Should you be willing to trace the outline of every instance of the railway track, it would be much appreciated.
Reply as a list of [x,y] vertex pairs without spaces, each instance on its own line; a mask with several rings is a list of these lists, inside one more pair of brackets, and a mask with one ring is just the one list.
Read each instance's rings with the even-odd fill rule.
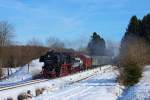
[[29,85],[38,83],[43,82],[45,82],[49,80],[47,79],[35,79],[37,80],[33,80],[22,83],[16,83],[16,85],[11,86],[13,85],[4,86],[0,86],[0,91],[7,90],[15,88]]
[[[0,91],[2,91],[16,88],[21,87],[22,87],[34,84],[38,83],[47,82],[51,79],[35,79],[37,80],[33,80],[21,83],[17,83],[14,85],[0,86]],[[76,81],[70,82],[70,84],[74,84],[73,83],[81,81],[90,77],[94,76],[96,74],[92,75],[91,75],[82,79]],[[104,72],[110,68],[107,68],[103,70]],[[101,71],[102,66],[100,69]],[[82,73],[81,71],[80,73]],[[83,70],[83,72],[84,72],[84,71]]]

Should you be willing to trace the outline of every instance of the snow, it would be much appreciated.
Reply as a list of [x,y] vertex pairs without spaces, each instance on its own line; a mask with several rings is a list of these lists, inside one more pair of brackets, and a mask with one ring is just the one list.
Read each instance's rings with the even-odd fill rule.
[[58,87],[58,88],[53,90],[47,91],[42,95],[38,97],[33,98],[33,100],[94,100],[116,100],[118,97],[122,92],[122,90],[116,80],[116,79],[118,72],[112,68],[108,69],[110,70],[104,71],[104,73],[98,73],[95,75],[89,78],[73,84],[67,84],[62,87]]
[[[21,87],[14,88],[7,90],[0,91],[0,100],[3,100],[7,98],[7,97],[11,97],[15,99],[13,100],[16,100],[18,95],[25,92],[25,93],[29,90],[30,90],[34,97],[31,99],[36,100],[48,100],[52,98],[55,100],[59,100],[57,99],[64,100],[69,100],[71,99],[76,100],[82,98],[80,99],[86,100],[86,96],[87,97],[92,99],[92,96],[94,96],[99,100],[98,97],[104,98],[112,100],[116,99],[119,94],[121,94],[121,91],[116,80],[116,71],[112,70],[112,66],[110,65],[106,65],[108,66],[104,66],[101,68],[97,68],[78,73],[72,75],[46,81],[34,84],[32,84]],[[46,89],[43,95],[39,96],[40,97],[35,97],[35,89],[45,88]],[[96,91],[99,94],[97,95],[96,96]],[[89,93],[91,96],[88,97]],[[106,99],[101,99],[104,100]],[[82,80],[84,81],[81,81]]]
[[[3,77],[7,77],[8,75],[7,68],[2,68],[2,73]],[[9,69],[11,75],[12,74],[16,72],[16,71],[20,69],[20,67],[16,67],[18,68],[13,68]]]
[[[140,81],[140,82],[133,86],[129,88],[123,90],[123,86],[121,86],[117,83],[116,79],[118,74],[118,71],[113,69],[111,65],[106,65],[108,66],[103,66],[103,67],[90,70],[72,75],[42,82],[13,89],[2,91],[0,91],[0,100],[9,96],[15,98],[17,98],[18,95],[23,92],[27,92],[27,90],[31,90],[32,93],[34,97],[31,99],[36,100],[94,100],[123,100],[150,100],[150,64],[149,66],[145,66],[143,74],[143,76]],[[21,82],[23,82],[32,78],[32,76],[40,73],[43,63],[39,63],[38,59],[34,60],[30,63],[30,70],[28,73],[28,66],[26,65],[17,69],[13,69],[13,74],[7,79],[0,82],[0,86],[5,84],[6,85]],[[35,90],[39,88],[44,88],[46,89],[43,94],[37,97],[35,97]],[[82,79],[84,80],[80,81],[78,81]]]
[[125,90],[121,97],[120,96],[120,100],[150,100],[150,66],[145,66],[142,78],[141,78],[140,82],[133,86]]
[[9,85],[11,85],[16,83],[23,82],[29,80],[31,80],[33,76],[39,74],[40,73],[42,69],[43,63],[41,63],[40,64],[39,59],[35,59],[37,60],[33,60],[30,64],[29,71],[28,73],[28,65],[24,65],[23,67],[19,67],[19,69],[17,68],[15,69],[17,70],[6,79],[0,81],[0,86],[6,85],[4,86]]
[[39,62],[39,59],[35,59],[37,60],[33,60],[30,64],[30,68],[29,72],[32,76],[35,75],[39,74],[42,70],[42,66],[45,64],[43,62]]

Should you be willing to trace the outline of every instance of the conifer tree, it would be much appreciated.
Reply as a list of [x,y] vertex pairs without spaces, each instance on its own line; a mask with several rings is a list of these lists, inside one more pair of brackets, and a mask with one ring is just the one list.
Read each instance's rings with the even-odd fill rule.
[[95,31],[91,37],[91,39],[89,43],[87,49],[88,47],[88,51],[90,55],[104,56],[105,54],[106,48],[104,39],[99,36],[101,35],[98,35]]
[[127,29],[124,36],[123,37],[121,42],[120,55],[120,62],[121,62],[120,66],[121,66],[123,71],[121,72],[122,76],[123,84],[127,86],[133,85],[138,82],[138,81],[141,76],[141,70],[136,62],[136,58],[132,57],[133,54],[130,54],[132,50],[133,52],[135,48],[134,44],[135,46],[137,42],[141,37],[142,33],[142,27],[141,29],[142,24],[140,20],[138,20],[136,16],[132,16],[131,20],[130,21]]
[[126,49],[128,44],[132,43],[134,41],[138,38],[141,37],[142,32],[141,34],[142,31],[141,26],[141,21],[137,19],[137,17],[136,16],[132,16],[132,18],[131,18],[127,29],[126,30],[126,31],[122,39],[121,44],[120,53],[123,52],[121,53],[127,52]]
[[138,20],[136,16],[132,16],[132,17],[128,26],[127,32],[131,34],[136,34],[140,32],[140,20]]
[[145,16],[144,17],[142,20],[142,24],[144,36],[150,43],[150,14],[148,14]]

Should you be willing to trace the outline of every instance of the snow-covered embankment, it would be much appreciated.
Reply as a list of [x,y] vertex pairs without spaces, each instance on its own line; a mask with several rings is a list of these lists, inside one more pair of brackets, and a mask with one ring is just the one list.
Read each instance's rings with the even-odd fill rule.
[[55,88],[48,91],[46,91],[41,95],[37,97],[34,97],[33,100],[94,100],[117,100],[120,94],[122,94],[122,88],[116,80],[118,73],[118,71],[114,69],[113,68],[108,66],[104,66],[103,68],[108,67],[107,71],[102,69],[101,72],[95,74],[95,75],[81,81],[77,82],[73,84],[66,84],[62,87]]
[[97,68],[90,70],[79,73],[72,75],[56,79],[51,80],[44,82],[34,84],[21,87],[19,87],[7,90],[1,91],[0,92],[0,97],[1,95],[0,99],[2,99],[2,100],[8,97],[11,97],[15,99],[16,100],[18,95],[23,92],[28,92],[26,91],[31,90],[32,93],[35,97],[35,90],[39,88],[45,88],[47,90],[51,90],[63,87],[74,82],[81,80],[94,75],[102,73],[107,70],[111,69],[113,67],[110,65],[106,66],[100,68]]
[[[5,86],[12,85],[18,83],[22,83],[26,81],[31,80],[34,75],[40,74],[40,73],[42,69],[43,63],[41,63],[40,64],[39,59],[35,59],[37,60],[33,60],[29,65],[29,73],[28,70],[28,65],[27,64],[21,67],[16,68],[16,71],[9,76],[8,75],[7,79],[1,80],[0,82],[0,86]],[[6,70],[5,73],[3,74],[6,74]]]

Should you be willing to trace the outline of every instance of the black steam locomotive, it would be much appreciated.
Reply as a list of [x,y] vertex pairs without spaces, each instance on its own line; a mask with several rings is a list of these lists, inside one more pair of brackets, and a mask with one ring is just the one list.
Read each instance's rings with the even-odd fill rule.
[[44,62],[44,66],[42,68],[42,75],[45,77],[53,78],[58,77],[64,76],[74,73],[84,70],[89,69],[102,65],[108,64],[113,60],[109,57],[103,56],[97,56],[91,57],[84,54],[79,53],[75,52],[74,53],[64,52],[57,52],[53,50],[51,51],[49,51],[44,55],[40,57],[40,62]]

